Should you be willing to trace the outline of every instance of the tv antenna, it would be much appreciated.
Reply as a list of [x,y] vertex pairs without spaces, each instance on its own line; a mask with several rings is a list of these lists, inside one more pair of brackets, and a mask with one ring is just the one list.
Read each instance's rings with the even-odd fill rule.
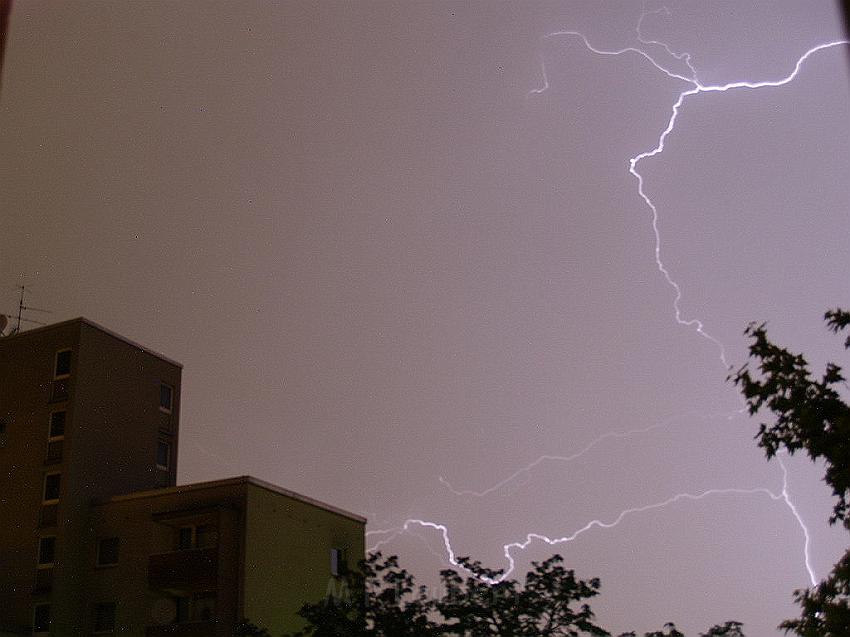
[[32,323],[38,325],[46,325],[43,322],[23,317],[23,312],[36,312],[49,313],[51,311],[30,306],[24,304],[24,300],[26,289],[26,285],[15,286],[20,292],[17,314],[15,315],[0,313],[0,336],[4,336],[4,331],[10,319],[15,321],[15,325],[8,335],[11,336],[21,331],[21,322]]

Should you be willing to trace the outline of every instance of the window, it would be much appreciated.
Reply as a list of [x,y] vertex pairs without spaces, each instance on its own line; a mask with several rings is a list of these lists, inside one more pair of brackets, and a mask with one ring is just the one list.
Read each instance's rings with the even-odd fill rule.
[[184,623],[189,621],[190,617],[190,612],[191,602],[190,598],[184,597],[178,597],[174,599],[176,608],[175,619],[175,623]]
[[56,411],[51,413],[49,429],[49,440],[56,440],[64,438],[66,415],[66,411]]
[[58,473],[45,474],[44,484],[43,499],[44,504],[50,504],[58,502],[59,500],[61,485],[61,474]]
[[55,362],[54,378],[58,379],[70,376],[71,372],[72,350],[61,350],[56,353]]
[[176,610],[175,619],[175,623],[198,622],[210,622],[215,620],[216,598],[216,594],[211,592],[194,593],[191,597],[187,596],[178,597],[174,598]]
[[106,538],[99,540],[98,544],[96,566],[109,566],[117,564],[119,557],[120,539],[116,537],[111,538]]
[[38,558],[38,568],[50,568],[54,566],[55,560],[56,536],[44,536],[39,539]]
[[157,444],[156,461],[157,468],[163,470],[168,470],[170,465],[170,444],[164,440],[159,440]]
[[115,616],[116,606],[114,602],[101,602],[96,604],[94,609],[93,628],[93,632],[112,632],[115,628]]
[[330,564],[331,574],[334,576],[340,576],[346,574],[347,565],[345,558],[344,550],[340,548],[332,548],[330,551]]
[[212,525],[182,526],[178,533],[178,550],[215,547],[218,543],[218,533],[216,527]]
[[193,598],[192,603],[191,616],[193,621],[208,622],[213,621],[215,617],[216,597],[215,593],[196,593]]
[[50,604],[38,604],[34,606],[33,619],[33,634],[47,634],[50,629]]
[[5,418],[0,418],[0,435],[2,435],[6,433],[8,420]]
[[173,406],[173,387],[165,383],[160,383],[160,410],[170,414]]
[[178,535],[178,549],[184,550],[193,548],[194,534],[194,527],[180,527]]

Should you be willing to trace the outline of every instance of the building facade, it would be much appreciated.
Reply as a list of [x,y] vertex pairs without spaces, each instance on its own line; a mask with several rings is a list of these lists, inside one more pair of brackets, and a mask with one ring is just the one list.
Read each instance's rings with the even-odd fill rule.
[[344,568],[353,567],[363,555],[365,519],[250,477],[176,486],[181,365],[84,319],[77,319],[0,339],[0,560],[0,634],[73,635],[230,635],[240,619],[247,618],[277,634],[300,626],[295,611],[306,601],[320,600]]

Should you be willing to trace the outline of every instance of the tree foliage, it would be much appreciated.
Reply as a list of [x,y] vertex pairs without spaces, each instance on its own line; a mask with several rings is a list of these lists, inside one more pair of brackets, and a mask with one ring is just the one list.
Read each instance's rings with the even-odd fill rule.
[[[429,596],[427,588],[416,585],[413,576],[400,566],[396,557],[385,557],[380,553],[372,553],[359,569],[347,574],[330,588],[328,597],[321,602],[304,605],[298,614],[308,623],[305,628],[291,637],[608,637],[612,634],[597,624],[589,603],[599,592],[599,579],[582,580],[571,570],[564,568],[562,556],[556,555],[542,562],[533,562],[523,582],[503,577],[504,572],[486,568],[480,562],[459,558],[460,569],[441,571],[441,596]],[[716,626],[700,637],[744,637],[739,622],[728,622],[722,626]],[[662,631],[645,633],[643,637],[685,637],[672,623],[665,625]],[[636,633],[624,633],[619,637],[637,637]]]
[[446,594],[435,606],[447,621],[443,634],[453,634],[471,637],[484,637],[508,635],[519,637],[554,637],[584,635],[604,636],[610,634],[594,623],[594,617],[587,600],[598,595],[599,579],[581,580],[576,577],[574,571],[563,568],[561,556],[555,555],[542,563],[532,562],[532,569],[526,575],[524,585],[513,579],[501,579],[502,572],[484,568],[481,564],[464,558],[459,562],[469,575],[462,577],[456,570],[443,570],[441,575]]
[[[745,333],[750,338],[749,361],[729,378],[741,389],[751,415],[766,411],[772,415],[771,421],[760,424],[756,438],[769,460],[782,450],[792,455],[803,450],[812,460],[822,461],[825,466],[824,480],[831,488],[836,500],[830,520],[831,525],[840,522],[850,531],[849,503],[850,493],[850,407],[839,392],[847,385],[840,365],[829,361],[821,378],[815,378],[805,357],[774,344],[767,336],[766,325],[750,324]],[[835,566],[827,578],[814,588],[795,591],[795,599],[801,607],[801,618],[783,622],[780,627],[804,637],[845,637],[850,634],[850,550]],[[829,329],[837,335],[850,325],[850,312],[840,309],[827,311],[824,318]],[[843,347],[850,350],[850,336],[846,337]]]

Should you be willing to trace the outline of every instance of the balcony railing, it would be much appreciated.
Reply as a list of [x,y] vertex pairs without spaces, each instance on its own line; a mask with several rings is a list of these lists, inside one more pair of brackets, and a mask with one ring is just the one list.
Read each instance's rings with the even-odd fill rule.
[[217,589],[218,571],[218,551],[216,546],[211,548],[191,549],[151,555],[149,559],[148,570],[148,581],[150,589],[180,592],[205,591]]

